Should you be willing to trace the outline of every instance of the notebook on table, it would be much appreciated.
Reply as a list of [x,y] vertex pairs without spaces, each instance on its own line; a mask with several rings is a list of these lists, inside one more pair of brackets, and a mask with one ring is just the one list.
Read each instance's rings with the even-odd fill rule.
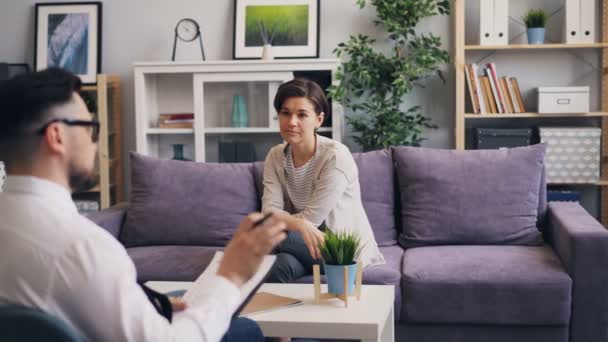
[[[280,307],[295,305],[301,303],[299,300],[270,294],[262,292],[255,296],[256,292],[264,282],[273,265],[276,260],[276,256],[272,255],[264,256],[264,258],[258,270],[250,280],[241,286],[241,293],[240,304],[233,317],[243,314],[270,310]],[[207,292],[209,280],[217,271],[224,253],[220,251],[217,251],[210,263],[205,270],[197,279],[189,290],[184,294],[183,299],[186,303],[195,303],[203,298],[207,297]]]

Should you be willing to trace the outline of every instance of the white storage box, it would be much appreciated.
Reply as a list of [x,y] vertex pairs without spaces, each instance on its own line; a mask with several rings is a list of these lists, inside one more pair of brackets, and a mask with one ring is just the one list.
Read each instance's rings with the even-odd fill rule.
[[591,127],[579,128],[581,127],[571,128],[539,127],[541,142],[547,142],[547,151],[545,157],[545,162],[547,179],[547,183],[593,183],[599,181],[600,175],[600,161],[601,129]]
[[539,114],[546,113],[556,114],[557,113],[589,113],[590,99],[589,95],[590,87],[540,87],[537,89],[538,93],[538,110]]

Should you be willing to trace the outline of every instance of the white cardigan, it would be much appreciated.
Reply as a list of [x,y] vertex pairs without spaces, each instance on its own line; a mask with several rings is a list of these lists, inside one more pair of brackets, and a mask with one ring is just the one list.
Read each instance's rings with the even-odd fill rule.
[[358,177],[358,168],[350,152],[346,146],[338,142],[322,136],[316,135],[316,164],[314,169],[313,194],[304,210],[296,213],[287,192],[284,164],[287,143],[280,144],[272,148],[266,158],[264,168],[262,211],[273,209],[284,210],[296,217],[306,219],[311,222],[320,222],[325,221],[326,226],[334,232],[345,231],[354,232],[360,237],[362,245],[359,260],[364,267],[385,264],[384,256],[380,253],[369,222],[361,201],[360,187]]

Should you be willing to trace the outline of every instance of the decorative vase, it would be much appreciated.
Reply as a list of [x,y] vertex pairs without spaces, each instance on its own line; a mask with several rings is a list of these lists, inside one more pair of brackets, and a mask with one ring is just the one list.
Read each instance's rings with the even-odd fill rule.
[[[328,292],[333,294],[338,295],[344,294],[344,265],[332,265],[324,264],[324,269],[326,277],[328,288]],[[354,291],[357,269],[357,263],[351,265],[347,265],[348,269],[348,293],[353,295]]]
[[249,122],[248,111],[247,113],[245,98],[240,95],[234,95],[232,103],[232,127],[248,127],[248,120]]
[[264,60],[273,60],[274,58],[274,56],[272,50],[272,45],[270,44],[266,44],[263,46],[261,59]]
[[1,160],[0,163],[0,192],[4,191],[3,190],[3,185],[6,177],[5,166],[3,162]]
[[172,160],[189,161],[191,160],[184,157],[183,149],[184,151],[184,145],[182,144],[173,144],[173,155]]
[[545,34],[545,28],[528,28],[527,32],[528,44],[544,44]]

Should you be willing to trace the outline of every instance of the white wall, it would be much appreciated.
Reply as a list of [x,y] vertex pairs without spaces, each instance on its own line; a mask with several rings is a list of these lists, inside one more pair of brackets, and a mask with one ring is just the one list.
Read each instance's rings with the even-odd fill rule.
[[[132,62],[169,60],[171,56],[174,26],[183,17],[193,17],[201,26],[207,60],[223,60],[232,58],[232,47],[234,2],[230,0],[175,0],[171,1],[149,0],[104,0],[103,7],[102,72],[120,74],[123,80],[123,109],[126,143],[125,151],[134,148],[134,97],[132,70]],[[375,35],[380,32],[372,23],[376,13],[371,9],[359,10],[354,0],[321,0],[321,12],[320,57],[332,57],[332,51],[338,43],[347,40],[350,34],[361,33]],[[1,0],[0,11],[0,61],[14,62],[33,61],[34,45],[34,0]],[[436,81],[431,83],[433,90],[447,95],[439,102],[433,102],[429,93],[422,93],[417,102],[424,104],[441,129],[429,133],[429,145],[449,147],[452,141],[452,83],[445,86]],[[178,42],[176,60],[200,59],[199,44]],[[431,19],[429,26],[449,44],[450,38],[450,17],[445,16]],[[356,149],[352,141],[346,139],[351,148]]]

